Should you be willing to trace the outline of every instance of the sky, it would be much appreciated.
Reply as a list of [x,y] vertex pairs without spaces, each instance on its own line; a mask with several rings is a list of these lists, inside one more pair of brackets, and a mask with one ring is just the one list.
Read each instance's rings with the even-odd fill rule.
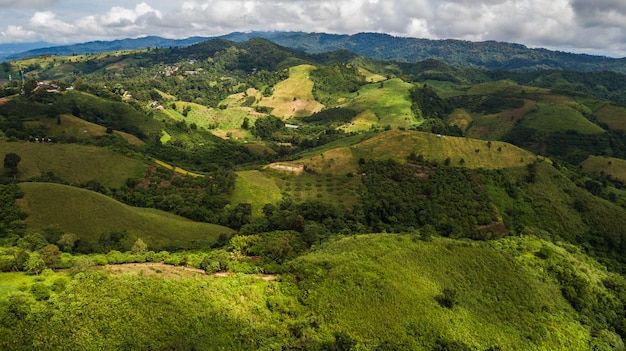
[[77,43],[95,40],[109,40],[156,35],[169,38],[186,38],[192,36],[216,36],[238,31],[295,31],[352,34],[362,32],[379,32],[397,36],[433,39],[457,39],[475,41],[491,40],[518,43],[534,48],[539,47],[562,51],[620,57],[626,57],[626,0],[334,0],[191,0],[187,1],[165,0],[101,0],[95,1],[73,0],[0,0],[0,44],[43,41],[59,44]]

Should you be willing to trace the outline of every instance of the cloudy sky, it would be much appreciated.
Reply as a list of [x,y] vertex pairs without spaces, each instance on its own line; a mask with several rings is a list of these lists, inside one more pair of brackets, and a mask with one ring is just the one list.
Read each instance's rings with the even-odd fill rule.
[[156,35],[171,38],[185,38],[191,36],[215,36],[237,31],[269,30],[319,32],[350,34],[361,32],[383,32],[398,36],[443,39],[453,38],[475,41],[493,40],[520,43],[532,47],[542,47],[564,51],[626,57],[626,0],[290,0],[191,0],[187,1],[165,0],[101,0],[95,1],[73,0],[0,0],[0,43],[46,41],[60,44]]

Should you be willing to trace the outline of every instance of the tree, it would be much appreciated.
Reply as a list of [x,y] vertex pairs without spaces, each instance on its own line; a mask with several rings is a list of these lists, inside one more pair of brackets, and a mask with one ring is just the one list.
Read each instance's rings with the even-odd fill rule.
[[61,254],[58,246],[53,244],[49,244],[40,250],[40,255],[46,266],[51,267],[58,265],[61,261]]
[[138,238],[133,245],[131,251],[134,253],[143,253],[147,251],[147,244],[146,244],[139,238]]
[[31,255],[26,262],[24,266],[25,270],[29,273],[37,275],[47,267],[43,259],[38,255]]
[[4,164],[4,169],[5,169],[8,176],[10,176],[14,177],[18,172],[18,165],[21,160],[20,156],[14,153],[6,153],[5,156],[3,166]]
[[24,91],[27,95],[33,92],[37,86],[37,81],[33,79],[29,79],[25,81],[23,87]]

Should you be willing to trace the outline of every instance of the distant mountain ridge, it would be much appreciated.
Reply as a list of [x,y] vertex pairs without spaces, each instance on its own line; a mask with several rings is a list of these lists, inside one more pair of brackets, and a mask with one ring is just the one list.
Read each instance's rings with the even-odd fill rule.
[[206,37],[192,37],[184,39],[169,39],[156,36],[145,37],[132,39],[124,39],[109,41],[95,41],[70,45],[46,47],[42,47],[10,55],[4,58],[9,61],[44,55],[68,55],[109,52],[121,50],[133,50],[151,47],[159,47],[163,48],[188,46],[210,39]]
[[[406,62],[415,62],[431,59],[436,59],[457,67],[472,67],[493,70],[509,70],[558,69],[582,72],[592,72],[609,71],[626,73],[626,58],[614,58],[541,49],[532,49],[520,44],[491,41],[475,42],[449,39],[439,40],[399,37],[378,33],[360,33],[352,35],[296,32],[235,32],[217,37],[236,42],[242,42],[258,37],[267,39],[279,45],[312,53],[319,53],[337,50],[348,50],[360,55],[378,59]],[[216,37],[193,37],[178,40],[152,36],[143,38],[108,41],[97,41],[79,44],[36,49],[7,56],[6,61],[43,55],[69,55],[138,49],[150,47],[178,47],[191,45]]]
[[28,51],[36,49],[54,46],[54,44],[46,42],[34,42],[30,43],[14,43],[0,44],[0,60],[1,60],[11,55],[17,54]]
[[475,42],[451,39],[437,40],[391,36],[387,34],[377,33],[360,33],[352,35],[294,32],[252,32],[248,33],[232,33],[221,37],[233,41],[245,41],[254,37],[263,37],[280,45],[315,53],[344,49],[349,50],[359,55],[378,59],[408,62],[417,62],[429,59],[436,59],[457,67],[474,67],[495,70],[524,70],[541,68],[546,69],[559,69],[583,72],[612,71],[626,73],[626,58],[614,58],[584,54],[578,54],[542,49],[532,49],[520,44],[491,41]]

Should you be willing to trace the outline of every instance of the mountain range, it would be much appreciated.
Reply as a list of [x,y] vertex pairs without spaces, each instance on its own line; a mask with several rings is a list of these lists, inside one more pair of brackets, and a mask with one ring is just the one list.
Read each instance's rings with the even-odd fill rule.
[[[360,55],[378,59],[405,62],[416,62],[428,59],[436,59],[457,67],[497,70],[514,70],[521,71],[539,69],[558,69],[582,72],[592,72],[609,71],[626,73],[626,58],[615,58],[530,48],[520,44],[491,41],[477,42],[447,39],[439,40],[399,37],[378,33],[361,33],[350,35],[296,32],[235,32],[218,37],[240,43],[257,37],[265,38],[279,45],[312,53],[319,53],[340,50],[348,50]],[[152,47],[184,47],[210,39],[209,37],[192,37],[185,39],[168,39],[156,36],[149,36],[144,38],[89,42],[64,46],[42,47],[43,43],[37,48],[17,53],[17,49],[0,44],[0,58],[8,61],[44,55],[65,55],[95,53],[137,49]]]

